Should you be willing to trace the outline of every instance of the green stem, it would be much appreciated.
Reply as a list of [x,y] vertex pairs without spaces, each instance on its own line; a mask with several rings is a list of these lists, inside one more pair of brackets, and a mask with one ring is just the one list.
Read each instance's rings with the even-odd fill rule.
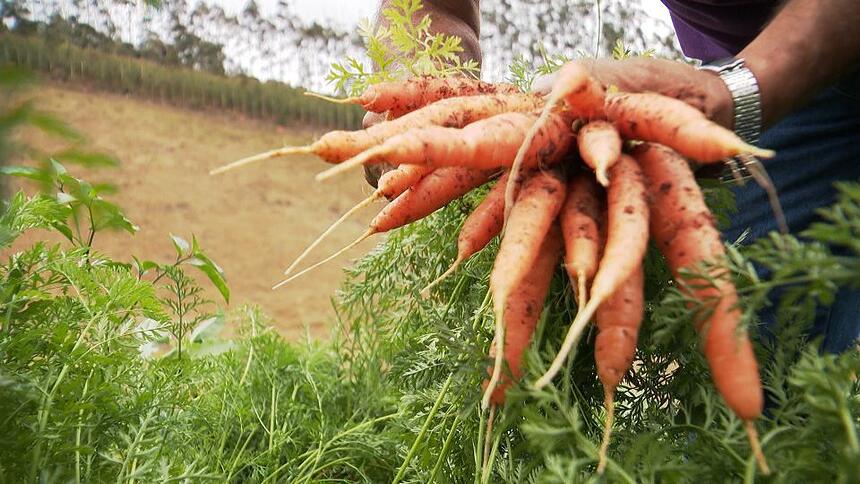
[[268,442],[268,448],[269,452],[273,452],[274,440],[275,414],[276,414],[276,402],[277,398],[276,389],[273,382],[271,391],[270,412],[269,426],[268,431],[269,435]]
[[860,442],[858,442],[857,430],[856,430],[851,413],[847,408],[843,399],[840,406],[840,418],[845,429],[847,436],[849,445],[853,454],[860,454]]
[[[338,440],[357,431],[395,417],[401,414],[398,412],[397,412],[363,422],[337,434],[324,444],[315,450],[306,452],[299,457],[315,453],[317,454],[316,463],[321,455],[324,454],[331,445]],[[277,473],[291,465],[297,459],[293,459],[276,469],[275,473],[271,474],[264,479],[261,484],[271,481]],[[309,462],[310,455],[298,468],[303,470]],[[317,467],[314,467],[308,476],[308,481],[312,480]]]
[[486,418],[484,418],[484,412],[479,403],[478,404],[478,414],[479,422],[477,440],[477,447],[475,451],[475,463],[474,484],[479,484],[480,482],[483,460],[483,448],[485,444],[484,439]]
[[458,424],[461,416],[457,414],[454,420],[442,448],[439,457],[427,482],[434,483],[437,475],[441,469],[446,459]]
[[[76,483],[80,484],[81,480],[81,451],[80,453],[83,414],[84,410],[82,407],[78,413],[78,423],[76,431],[75,452],[75,471]],[[94,368],[92,368],[85,382],[82,392],[80,401],[82,402],[85,400],[88,390],[88,386],[91,378],[94,372]]]
[[[251,431],[239,449],[234,449],[234,458],[232,459],[230,467],[225,480],[227,482],[232,482],[234,474],[238,473],[236,468],[240,461],[240,459],[247,448],[251,440],[254,436],[256,432]],[[279,468],[278,472],[281,470]]]
[[391,484],[396,484],[400,482],[406,472],[407,468],[417,451],[419,445],[425,436],[436,413],[452,381],[453,374],[448,376],[443,386],[420,431],[401,466]]
[[[67,374],[70,368],[70,363],[65,363],[49,391],[43,398],[41,406],[38,413],[39,417],[38,429],[40,437],[44,433],[47,426],[48,420],[54,397],[59,386]],[[33,455],[34,456],[31,468],[31,480],[35,480],[39,468],[41,464],[41,456],[42,440],[40,439],[34,448]],[[89,329],[95,320],[93,317],[83,329],[69,353],[73,355],[83,341],[84,336],[88,333]]]
[[[822,273],[815,275],[807,275],[775,281],[758,282],[742,288],[737,289],[738,294],[744,294],[756,291],[762,289],[772,289],[777,287],[795,284],[807,283],[817,281],[822,279]],[[826,274],[827,280],[832,282],[849,281],[856,279],[857,275],[856,271],[845,269],[846,270],[833,271]]]

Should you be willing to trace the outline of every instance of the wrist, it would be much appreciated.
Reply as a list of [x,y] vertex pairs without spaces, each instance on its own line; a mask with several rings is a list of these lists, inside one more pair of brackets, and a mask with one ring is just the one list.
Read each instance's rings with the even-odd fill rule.
[[762,100],[758,81],[743,58],[727,58],[702,67],[699,69],[712,72],[722,85],[722,89],[714,87],[716,103],[715,110],[716,121],[733,130],[736,134],[749,143],[756,143],[762,131]]
[[708,104],[706,113],[711,120],[720,125],[729,129],[734,129],[734,104],[731,93],[723,80],[715,72],[707,72],[707,80]]

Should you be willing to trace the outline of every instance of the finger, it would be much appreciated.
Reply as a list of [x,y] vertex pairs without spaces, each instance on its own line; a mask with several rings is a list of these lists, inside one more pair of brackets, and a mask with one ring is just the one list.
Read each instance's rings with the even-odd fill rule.
[[388,171],[394,168],[394,166],[386,163],[376,163],[372,164],[364,165],[365,179],[373,188],[378,188],[378,181],[381,176]]
[[549,74],[547,75],[542,75],[536,78],[535,79],[532,84],[532,92],[537,93],[535,94],[545,95],[549,94],[552,89],[556,76],[555,74]]
[[365,115],[362,121],[363,128],[367,129],[369,127],[382,122],[386,120],[385,113],[377,113],[369,112],[365,114]]

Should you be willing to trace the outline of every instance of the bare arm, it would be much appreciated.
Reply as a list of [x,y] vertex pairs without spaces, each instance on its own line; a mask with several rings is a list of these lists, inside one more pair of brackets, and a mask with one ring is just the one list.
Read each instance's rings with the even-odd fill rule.
[[[751,43],[738,54],[757,77],[762,97],[763,121],[765,129],[777,122],[858,63],[860,59],[860,0],[787,0],[773,19]],[[607,59],[581,60],[603,84],[617,86],[621,91],[635,92],[652,91],[680,99],[698,108],[716,122],[729,128],[733,128],[733,105],[730,93],[722,81],[712,72],[698,70],[681,62],[647,58],[633,58],[619,61]],[[536,83],[536,89],[547,91],[553,82],[550,76]]]
[[860,60],[860,0],[789,0],[757,38],[739,54],[756,76],[762,95],[763,118],[765,125],[770,125],[800,106],[818,91],[832,82]]

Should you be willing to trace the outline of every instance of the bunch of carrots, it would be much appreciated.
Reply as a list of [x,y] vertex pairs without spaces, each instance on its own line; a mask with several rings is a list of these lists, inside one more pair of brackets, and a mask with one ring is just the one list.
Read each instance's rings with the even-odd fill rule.
[[[597,471],[603,472],[612,425],[615,389],[631,367],[643,314],[643,260],[650,234],[678,280],[682,272],[705,274],[681,285],[696,303],[696,320],[715,385],[729,407],[745,422],[750,444],[762,472],[769,473],[753,423],[763,411],[763,392],[753,348],[741,321],[737,292],[728,274],[717,269],[725,249],[687,160],[708,165],[738,155],[769,157],[774,153],[748,144],[684,102],[657,94],[609,92],[578,63],[567,63],[558,73],[548,96],[520,92],[512,85],[486,83],[468,78],[418,78],[372,85],[360,96],[336,101],[361,104],[368,111],[387,114],[387,120],[363,130],[329,132],[309,146],[283,148],[244,159],[213,171],[218,173],[255,161],[297,153],[313,154],[336,166],[317,175],[320,181],[362,165],[384,162],[397,166],[382,176],[374,193],[340,218],[289,267],[284,285],[365,239],[419,220],[494,178],[497,182],[463,224],[457,242],[457,257],[449,269],[421,293],[425,294],[498,235],[502,237],[490,279],[496,333],[490,352],[494,361],[484,385],[484,408],[504,403],[506,387],[522,376],[522,359],[539,319],[553,273],[562,259],[579,307],[554,361],[534,386],[549,385],[593,318],[597,328],[594,352],[598,376],[605,389],[606,423]],[[336,225],[372,201],[390,200],[355,243],[298,273],[291,272]]]

